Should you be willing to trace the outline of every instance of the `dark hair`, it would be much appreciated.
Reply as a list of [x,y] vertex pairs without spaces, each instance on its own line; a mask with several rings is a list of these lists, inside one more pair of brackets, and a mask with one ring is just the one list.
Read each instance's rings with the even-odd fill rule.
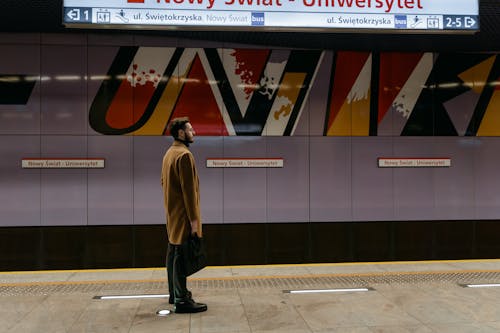
[[171,135],[175,138],[178,138],[178,133],[180,129],[186,130],[185,129],[185,125],[190,122],[188,117],[181,117],[179,118],[174,118],[171,122],[169,126],[169,130]]

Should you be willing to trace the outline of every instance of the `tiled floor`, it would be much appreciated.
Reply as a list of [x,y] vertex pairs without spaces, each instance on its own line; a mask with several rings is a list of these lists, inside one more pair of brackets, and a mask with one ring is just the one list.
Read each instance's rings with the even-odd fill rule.
[[[476,261],[456,261],[344,264],[249,266],[227,267],[209,267],[191,277],[188,283],[195,299],[208,304],[208,312],[196,314],[172,314],[157,317],[156,312],[161,309],[172,309],[166,297],[135,299],[96,299],[95,296],[117,295],[166,294],[166,272],[163,268],[141,269],[77,271],[0,272],[0,332],[18,333],[41,332],[100,332],[104,333],[119,332],[147,333],[152,332],[251,332],[255,333],[274,332],[292,333],[315,332],[420,332],[500,332],[500,288],[464,288],[463,283],[500,283],[500,260]],[[294,289],[346,288],[349,287],[370,287],[366,292],[293,293],[285,292]]]

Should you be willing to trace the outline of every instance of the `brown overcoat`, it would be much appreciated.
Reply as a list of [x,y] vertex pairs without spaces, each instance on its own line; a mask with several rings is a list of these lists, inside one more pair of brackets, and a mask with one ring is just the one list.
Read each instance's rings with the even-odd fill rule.
[[180,245],[183,241],[187,239],[191,231],[191,221],[198,221],[198,236],[202,237],[202,232],[200,210],[200,203],[199,180],[193,155],[183,143],[175,140],[163,157],[161,177],[161,184],[163,189],[165,210],[166,210],[167,228],[168,239],[171,244]]

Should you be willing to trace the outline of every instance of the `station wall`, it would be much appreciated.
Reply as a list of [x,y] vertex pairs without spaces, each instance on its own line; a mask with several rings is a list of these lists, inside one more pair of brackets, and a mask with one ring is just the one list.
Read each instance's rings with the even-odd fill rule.
[[[497,54],[383,53],[375,53],[333,50],[287,50],[132,36],[26,34],[21,36],[5,34],[1,37],[0,88],[0,182],[0,226],[53,226],[165,224],[159,176],[161,160],[172,139],[164,132],[169,120],[178,116],[189,116],[197,133],[196,143],[191,146],[199,168],[203,219],[206,224],[250,223],[443,220],[500,219],[500,179],[497,174],[500,127],[500,59]],[[105,169],[22,169],[22,158],[93,158],[105,158]],[[284,168],[206,168],[206,158],[284,158]],[[378,168],[378,157],[451,158],[451,168]]]
[[[164,130],[171,117],[189,116],[198,134],[192,147],[200,175],[202,212],[210,265],[399,260],[498,258],[500,249],[496,236],[500,230],[498,157],[500,128],[500,59],[497,53],[370,52],[336,50],[296,50],[119,33],[0,34],[0,270],[62,269],[164,266],[166,246],[165,222],[159,176],[162,157],[172,140]],[[45,159],[104,158],[104,169],[22,168],[22,159]],[[207,168],[208,158],[283,158],[283,168]],[[446,158],[452,166],[435,168],[379,168],[376,162],[380,158]]]

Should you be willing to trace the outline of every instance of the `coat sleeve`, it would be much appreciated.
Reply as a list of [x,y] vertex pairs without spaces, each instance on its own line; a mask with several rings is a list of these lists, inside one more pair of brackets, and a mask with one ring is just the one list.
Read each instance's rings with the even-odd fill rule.
[[181,185],[185,208],[190,222],[195,220],[200,221],[199,189],[199,182],[196,170],[196,167],[193,156],[190,154],[183,154],[179,160],[179,176]]

